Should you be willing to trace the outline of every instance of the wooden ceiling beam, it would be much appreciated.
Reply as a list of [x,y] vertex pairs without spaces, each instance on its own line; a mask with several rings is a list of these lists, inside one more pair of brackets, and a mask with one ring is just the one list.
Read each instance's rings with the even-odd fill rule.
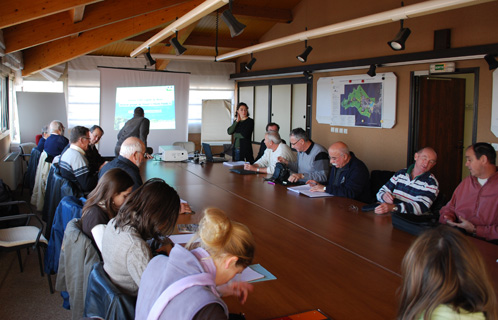
[[288,9],[269,8],[246,5],[236,3],[233,6],[232,12],[235,16],[243,18],[281,23],[288,23],[292,22],[293,18],[292,14],[292,10]]
[[77,39],[65,38],[27,49],[23,51],[24,57],[24,65],[23,76],[29,75],[89,53],[110,44],[159,27],[173,21],[177,17],[185,14],[203,2],[203,0],[191,0],[191,1],[161,10],[123,21],[82,33]]
[[135,0],[106,0],[106,1],[85,7],[85,19],[75,24],[72,16],[66,12],[58,13],[58,14],[14,26],[3,30],[6,49],[6,53],[10,53],[28,48],[65,37],[71,35],[77,34],[107,25],[173,6],[183,3],[188,2],[188,0],[151,0],[143,2],[139,2]]
[[8,0],[3,2],[2,0],[0,14],[0,29],[21,23],[69,10],[82,5],[86,5],[101,1],[103,0],[41,0],[19,1]]
[[[258,43],[258,41],[254,39],[245,39],[226,37],[219,37],[218,42],[218,47],[229,48],[243,48],[254,45]],[[199,34],[193,34],[185,41],[184,45],[188,46],[207,47],[215,47],[215,37],[211,36]]]

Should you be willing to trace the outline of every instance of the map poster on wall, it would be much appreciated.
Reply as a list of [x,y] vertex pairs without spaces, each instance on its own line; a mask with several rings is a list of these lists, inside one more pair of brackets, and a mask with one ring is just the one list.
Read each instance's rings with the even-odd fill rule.
[[392,73],[385,73],[372,77],[361,75],[320,78],[317,85],[317,112],[316,116],[319,123],[325,123],[335,126],[367,127],[376,128],[392,128],[395,123],[396,76]]

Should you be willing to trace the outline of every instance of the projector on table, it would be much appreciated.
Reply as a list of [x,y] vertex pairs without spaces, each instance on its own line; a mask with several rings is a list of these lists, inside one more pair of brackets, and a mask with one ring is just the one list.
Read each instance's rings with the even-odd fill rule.
[[162,161],[171,161],[169,162],[178,161],[183,161],[188,160],[188,152],[184,149],[178,146],[168,145],[166,146],[159,146],[159,151],[162,155]]

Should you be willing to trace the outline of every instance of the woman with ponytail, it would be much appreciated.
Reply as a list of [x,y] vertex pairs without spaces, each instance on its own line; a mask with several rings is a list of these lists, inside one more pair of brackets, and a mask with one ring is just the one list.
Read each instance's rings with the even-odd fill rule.
[[252,261],[254,254],[254,240],[252,234],[246,226],[228,219],[224,212],[215,208],[209,208],[204,211],[204,216],[200,222],[198,231],[185,248],[179,245],[174,246],[169,257],[158,256],[151,260],[143,274],[138,295],[136,310],[136,319],[196,319],[228,319],[228,308],[220,296],[236,295],[241,303],[245,303],[249,291],[252,291],[252,285],[245,282],[228,282],[237,274],[242,272]]

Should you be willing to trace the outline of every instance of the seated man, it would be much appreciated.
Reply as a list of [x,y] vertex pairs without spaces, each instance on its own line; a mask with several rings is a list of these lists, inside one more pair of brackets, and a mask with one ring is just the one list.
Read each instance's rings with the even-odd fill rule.
[[496,153],[494,149],[490,144],[481,142],[468,147],[466,151],[466,165],[469,170],[471,175],[464,179],[457,187],[449,203],[440,210],[440,217],[439,221],[465,230],[468,234],[489,240],[498,240],[498,176],[496,164]]
[[46,140],[44,144],[44,149],[47,154],[47,159],[46,161],[51,163],[54,157],[59,156],[69,143],[69,141],[64,135],[64,131],[65,129],[63,124],[59,121],[54,120],[50,123],[49,127],[50,135]]
[[428,212],[439,191],[438,181],[430,171],[437,161],[437,154],[431,147],[426,147],[419,150],[414,157],[415,163],[408,168],[399,171],[381,188],[377,194],[377,199],[382,203],[375,208],[375,213],[380,214],[391,212],[397,212],[421,215]]
[[118,157],[103,166],[99,173],[99,179],[109,170],[113,168],[120,168],[126,172],[130,175],[134,182],[133,190],[135,190],[143,184],[139,168],[141,164],[145,159],[144,155],[146,150],[145,144],[139,138],[135,137],[128,137],[122,144],[120,149],[120,153]]
[[282,157],[278,157],[278,161],[287,165],[292,172],[294,172],[288,179],[289,182],[300,182],[304,183],[309,180],[313,180],[319,183],[326,183],[329,170],[329,157],[324,147],[315,143],[309,139],[305,131],[301,128],[296,128],[291,131],[289,140],[292,147],[298,151],[297,161],[288,161]]
[[89,167],[92,172],[98,172],[101,168],[104,165],[105,161],[101,155],[96,147],[96,145],[100,140],[104,133],[103,129],[99,125],[95,125],[90,128],[90,143],[86,152],[86,156],[89,163]]
[[[255,160],[256,163],[262,156],[267,148],[265,143],[265,139],[263,139],[260,144],[260,148],[258,152],[258,154]],[[279,132],[280,127],[278,124],[271,122],[267,124],[266,128],[266,132],[274,131],[275,132]],[[283,143],[286,144],[286,141],[282,139]]]
[[369,197],[369,171],[365,164],[360,160],[351,152],[346,144],[342,142],[336,142],[329,147],[328,151],[330,158],[330,162],[332,166],[327,187],[314,180],[309,180],[305,182],[311,186],[310,190],[314,192],[326,192],[336,196],[345,197],[368,203]]
[[88,127],[76,126],[71,130],[70,139],[71,146],[62,154],[59,164],[62,177],[67,179],[76,183],[84,194],[87,194],[93,190],[97,183],[97,176],[91,173],[88,166],[88,161],[85,156],[85,152],[88,148],[88,145],[90,140]]
[[273,174],[276,164],[278,161],[278,157],[281,157],[291,162],[296,160],[296,156],[289,147],[282,141],[278,132],[274,131],[269,131],[271,132],[266,132],[265,136],[264,143],[267,147],[262,157],[252,165],[250,164],[245,164],[244,167],[245,170],[257,171],[262,173]]

